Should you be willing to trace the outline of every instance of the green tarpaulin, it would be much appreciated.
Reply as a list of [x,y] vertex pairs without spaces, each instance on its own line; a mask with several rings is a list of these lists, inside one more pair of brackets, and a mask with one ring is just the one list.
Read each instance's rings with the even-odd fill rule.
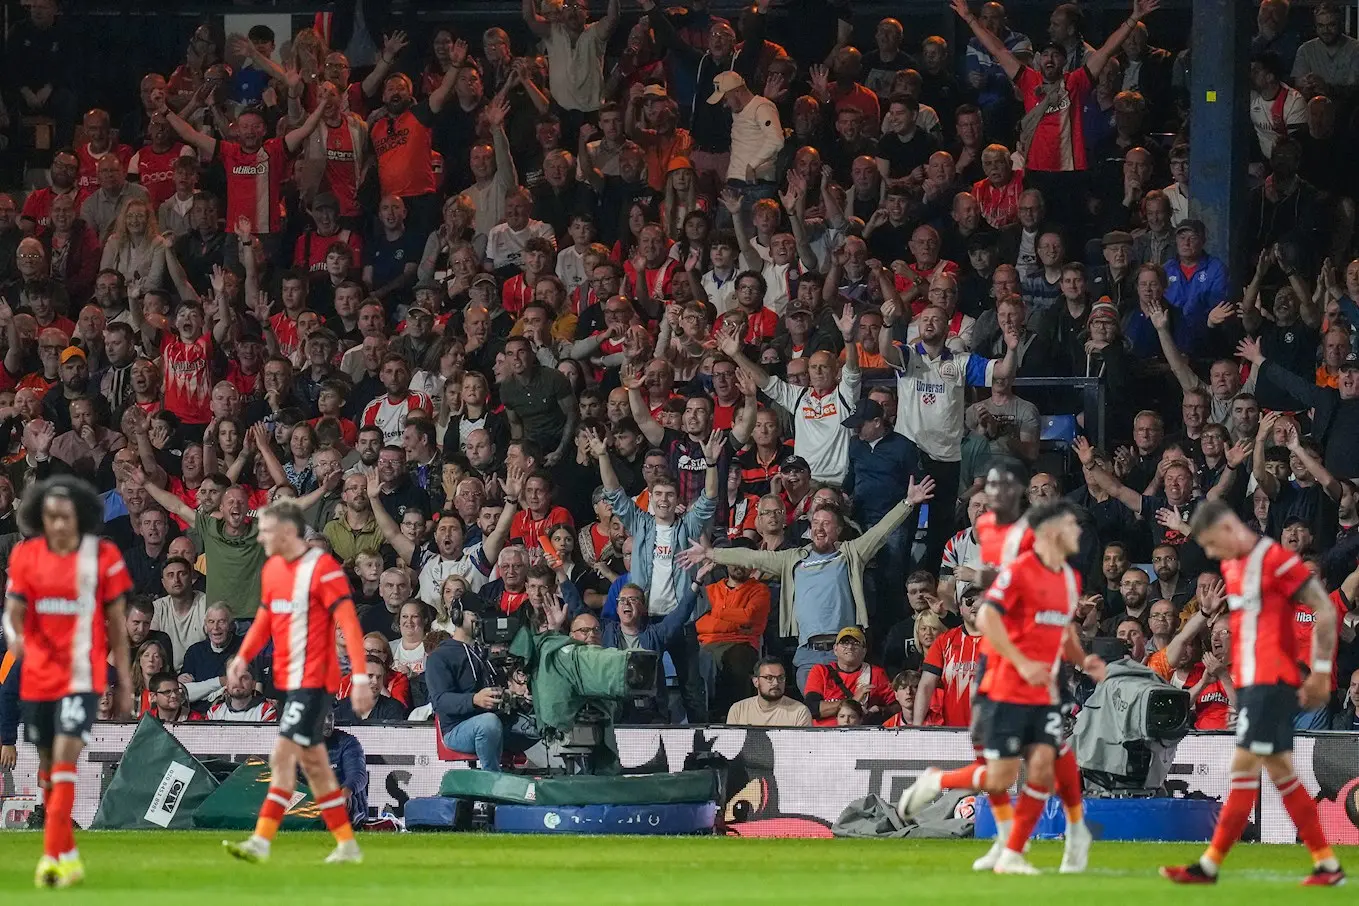
[[189,829],[193,827],[195,810],[219,787],[211,773],[196,759],[154,718],[147,716],[142,719],[127,747],[91,825],[91,829]]
[[[241,830],[254,829],[258,814],[267,794],[272,776],[269,764],[261,762],[249,762],[242,765],[227,779],[198,808],[193,817],[193,826],[200,828]],[[319,809],[312,799],[309,788],[299,779],[292,803],[281,824],[282,830],[320,830],[325,828]]]

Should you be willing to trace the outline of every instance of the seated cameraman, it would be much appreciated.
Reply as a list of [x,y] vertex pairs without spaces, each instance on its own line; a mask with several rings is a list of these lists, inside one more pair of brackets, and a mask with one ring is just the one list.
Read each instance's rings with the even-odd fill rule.
[[456,751],[475,753],[482,770],[500,772],[503,751],[520,755],[539,740],[531,715],[519,713],[503,716],[499,710],[506,695],[507,678],[502,678],[490,661],[480,641],[480,615],[455,604],[450,614],[453,636],[431,652],[426,659],[425,676],[430,702],[439,721],[445,745]]

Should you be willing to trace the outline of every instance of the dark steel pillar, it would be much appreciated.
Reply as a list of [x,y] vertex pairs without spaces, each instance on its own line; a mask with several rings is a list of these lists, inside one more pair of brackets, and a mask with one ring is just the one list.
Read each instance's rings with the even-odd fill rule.
[[1256,20],[1255,5],[1249,0],[1194,0],[1191,56],[1190,107],[1191,165],[1190,175],[1191,215],[1204,221],[1207,228],[1207,251],[1226,262],[1234,291],[1240,287],[1248,263],[1244,259],[1242,237],[1247,189],[1248,142],[1255,141],[1249,125],[1248,45]]

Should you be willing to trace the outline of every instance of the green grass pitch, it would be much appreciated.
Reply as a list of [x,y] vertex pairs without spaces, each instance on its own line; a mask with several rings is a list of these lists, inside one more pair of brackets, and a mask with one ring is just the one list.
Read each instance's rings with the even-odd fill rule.
[[[1303,889],[1296,886],[1311,866],[1302,846],[1242,845],[1232,853],[1219,885],[1178,892],[1155,874],[1158,865],[1196,858],[1201,845],[1095,843],[1089,872],[1082,876],[1058,876],[1061,843],[1035,843],[1030,859],[1047,873],[1039,879],[972,874],[969,863],[986,849],[979,841],[765,840],[722,838],[557,837],[453,834],[387,834],[359,837],[367,858],[363,865],[322,866],[332,842],[325,833],[281,833],[269,864],[256,866],[233,862],[221,849],[221,832],[118,832],[77,834],[88,877],[82,887],[65,890],[34,890],[31,877],[42,847],[37,833],[0,833],[0,898],[7,906],[44,900],[96,906],[243,906],[256,903],[352,903],[367,906],[464,903],[510,904],[742,904],[983,903],[987,904],[1142,903],[1192,896],[1192,903],[1242,903],[1249,897],[1271,905],[1349,898],[1349,892]],[[1359,867],[1359,846],[1339,849],[1341,863]]]

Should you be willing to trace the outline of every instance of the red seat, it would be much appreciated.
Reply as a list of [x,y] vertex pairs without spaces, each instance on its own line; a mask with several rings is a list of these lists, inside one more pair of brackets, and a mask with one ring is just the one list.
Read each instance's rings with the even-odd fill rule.
[[434,725],[436,733],[436,753],[439,761],[468,763],[473,766],[477,765],[478,757],[474,754],[455,751],[444,744],[442,730],[437,715],[434,719]]
[[[440,761],[460,763],[464,763],[476,768],[479,759],[476,754],[456,751],[450,748],[444,743],[442,731],[437,714],[434,718],[434,725],[436,733],[436,755]],[[521,767],[527,764],[527,757],[522,754],[502,753],[501,767],[507,769]]]

